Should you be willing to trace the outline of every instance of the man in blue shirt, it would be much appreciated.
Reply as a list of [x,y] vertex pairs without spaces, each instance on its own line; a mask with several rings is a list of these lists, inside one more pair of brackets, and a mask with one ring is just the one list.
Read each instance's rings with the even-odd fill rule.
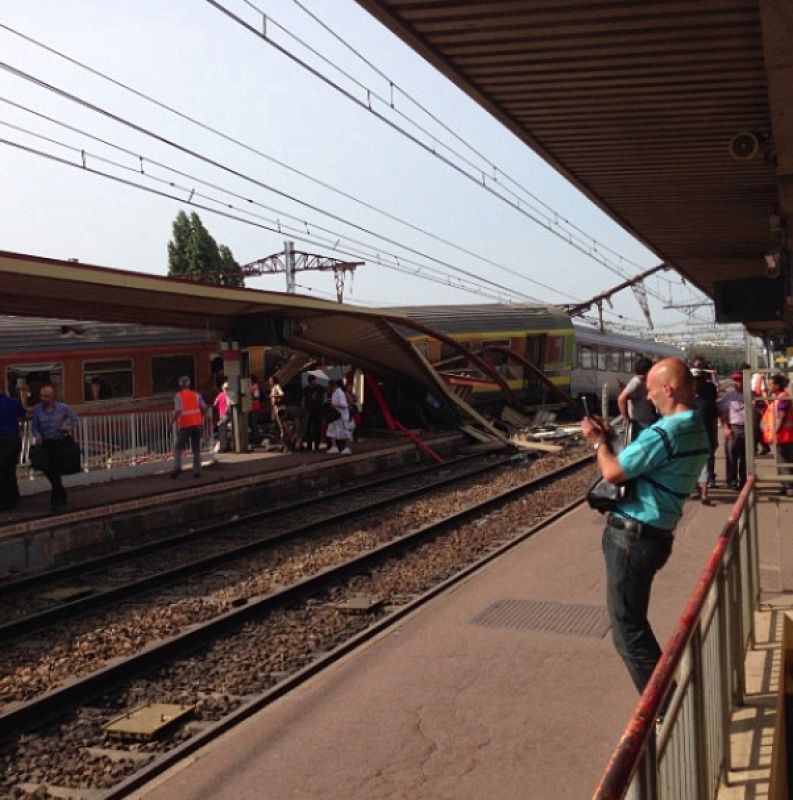
[[67,404],[55,400],[55,389],[50,385],[45,385],[40,390],[40,402],[32,409],[31,428],[32,444],[42,447],[34,467],[43,471],[51,485],[51,506],[53,511],[57,513],[65,507],[67,499],[66,491],[63,485],[59,461],[60,446],[65,436],[70,435],[78,426],[78,417]]
[[26,411],[19,401],[0,391],[0,512],[13,510],[17,505],[20,497],[18,487],[16,471],[19,457],[21,450],[20,423],[25,417]]
[[695,485],[709,454],[708,434],[700,418],[693,409],[695,383],[688,369],[681,359],[664,359],[651,368],[647,378],[648,396],[662,417],[617,455],[611,450],[607,433],[601,421],[587,417],[582,421],[582,433],[596,446],[598,466],[605,480],[619,485],[631,481],[630,490],[608,516],[602,542],[607,574],[607,603],[615,646],[624,661],[639,692],[643,691],[661,654],[661,650],[647,618],[652,582],[657,571],[663,567],[671,553],[674,529],[682,514],[683,504]]

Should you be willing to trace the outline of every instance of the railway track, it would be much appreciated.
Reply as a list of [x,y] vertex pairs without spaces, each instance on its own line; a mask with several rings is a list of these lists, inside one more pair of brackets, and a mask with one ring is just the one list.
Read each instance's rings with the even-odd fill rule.
[[443,466],[431,465],[347,486],[324,494],[290,503],[223,517],[146,543],[8,582],[0,587],[0,642],[5,642],[89,612],[208,571],[289,539],[309,535],[312,531],[427,494],[488,473],[510,464],[510,457],[491,457],[475,459],[467,457]]
[[[517,527],[523,537],[535,528],[531,525],[563,511],[579,501],[591,475],[591,456],[587,456],[541,477],[536,476],[461,508],[460,496],[451,499],[454,512],[420,524],[345,558],[344,553],[331,565],[318,565],[307,550],[304,575],[286,585],[262,594],[241,596],[222,613],[152,644],[129,657],[10,708],[0,715],[0,732],[10,743],[0,756],[7,779],[1,790],[26,791],[44,784],[107,790],[104,796],[119,797],[174,760],[273,699],[438,591],[450,580],[514,543]],[[164,699],[191,707],[197,722],[176,729],[157,741],[113,746],[100,724],[139,703]],[[372,601],[358,616],[343,612],[344,602],[363,595]],[[24,730],[52,719],[60,720],[41,732],[25,734]],[[68,745],[52,752],[53,729]]]

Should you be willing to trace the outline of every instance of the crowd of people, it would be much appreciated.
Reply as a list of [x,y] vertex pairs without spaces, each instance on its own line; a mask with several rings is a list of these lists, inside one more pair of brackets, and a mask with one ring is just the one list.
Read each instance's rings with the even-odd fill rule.
[[[277,447],[286,452],[323,450],[330,454],[351,454],[352,443],[358,436],[362,417],[354,388],[354,372],[350,371],[341,379],[318,378],[318,373],[310,371],[302,376],[300,394],[290,388],[286,392],[277,375],[271,375],[267,380],[266,388],[262,390],[257,375],[250,376],[250,410],[246,421],[249,449]],[[216,435],[215,452],[226,452],[232,449],[232,402],[228,382],[221,377],[220,387],[212,403],[213,425]]]

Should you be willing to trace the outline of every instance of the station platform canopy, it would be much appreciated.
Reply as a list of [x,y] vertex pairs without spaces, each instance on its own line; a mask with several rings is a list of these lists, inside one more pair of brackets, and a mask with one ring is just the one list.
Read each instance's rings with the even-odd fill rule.
[[434,390],[441,379],[404,338],[394,330],[391,323],[411,324],[404,315],[283,293],[225,287],[65,261],[0,251],[0,314],[42,317],[63,317],[109,322],[122,322],[217,332],[218,339],[238,341],[241,346],[260,344],[287,347],[334,363],[353,364],[384,377],[403,376]]
[[[526,0],[356,0],[492,114],[622,226],[714,300],[717,308],[732,304],[731,314],[756,334],[790,333],[793,323],[789,271],[793,239],[793,63],[789,55],[793,32],[793,16],[789,0]],[[763,284],[779,272],[776,284]]]

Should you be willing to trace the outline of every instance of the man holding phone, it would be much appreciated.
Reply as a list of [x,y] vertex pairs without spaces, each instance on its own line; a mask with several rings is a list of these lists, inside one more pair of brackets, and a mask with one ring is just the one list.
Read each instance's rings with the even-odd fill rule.
[[675,527],[682,514],[683,504],[695,485],[709,452],[708,433],[694,409],[694,381],[683,360],[671,357],[655,364],[647,375],[647,395],[662,417],[616,455],[610,447],[611,432],[607,423],[597,416],[584,416],[581,432],[595,446],[598,466],[605,480],[617,484],[632,481],[632,491],[608,514],[602,542],[607,578],[607,604],[615,646],[639,692],[643,691],[661,654],[661,650],[647,618],[652,582],[657,571],[663,567],[671,552]]

